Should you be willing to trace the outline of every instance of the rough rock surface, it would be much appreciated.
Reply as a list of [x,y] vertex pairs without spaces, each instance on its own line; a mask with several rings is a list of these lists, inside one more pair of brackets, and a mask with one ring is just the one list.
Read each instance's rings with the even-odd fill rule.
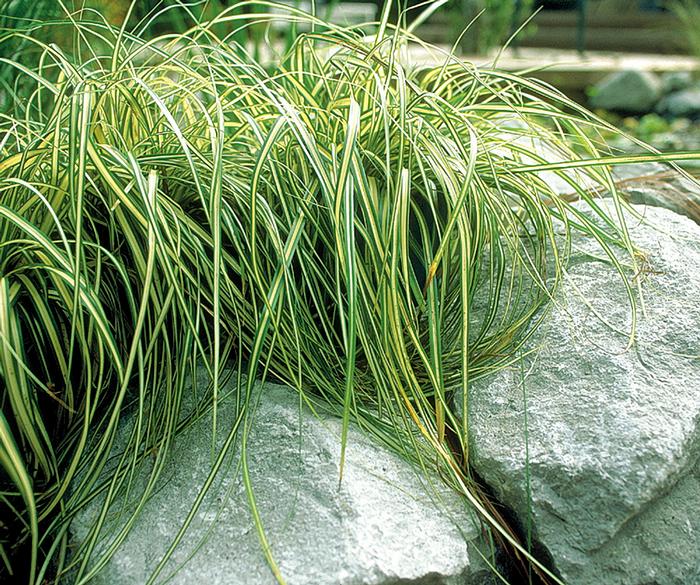
[[[438,478],[427,484],[410,465],[354,428],[350,430],[342,485],[338,488],[339,468],[340,422],[330,417],[317,418],[299,404],[298,395],[289,388],[267,384],[262,389],[248,444],[248,463],[258,509],[276,562],[289,585],[353,585],[368,584],[463,585],[492,583],[491,576],[475,547],[482,537],[473,516],[462,499],[442,487]],[[184,538],[156,582],[161,583],[180,563],[184,564],[169,584],[259,585],[276,583],[261,550],[239,470],[240,457],[237,452],[226,462]],[[178,531],[209,472],[211,459],[211,417],[203,417],[178,438],[154,494],[148,501],[123,543],[94,582],[115,585],[144,585]],[[71,547],[84,542],[90,525],[100,508],[91,504],[76,517],[71,526]],[[220,403],[218,428],[227,433],[235,419],[231,402]],[[115,519],[103,533],[96,555],[108,544],[107,535],[122,525]],[[137,476],[136,485],[144,485],[149,469],[147,465]]]
[[656,163],[642,163],[644,164],[623,165],[615,169],[613,174],[619,182],[618,186],[619,190],[631,203],[665,208],[688,217],[700,225],[700,188],[695,180],[683,175],[670,167]]
[[642,283],[646,315],[638,314],[636,344],[627,349],[632,316],[623,283],[594,240],[576,236],[570,270],[545,323],[529,340],[521,363],[475,382],[470,392],[469,411],[473,466],[551,555],[556,569],[568,585],[697,585],[700,581],[700,317],[700,228],[689,220],[664,209],[636,207],[660,232],[628,216],[633,241],[648,255],[637,278]]
[[662,86],[661,81],[652,73],[643,71],[629,70],[610,74],[594,86],[593,94],[590,100],[590,105],[594,108],[598,108],[629,113],[649,113],[661,96]]

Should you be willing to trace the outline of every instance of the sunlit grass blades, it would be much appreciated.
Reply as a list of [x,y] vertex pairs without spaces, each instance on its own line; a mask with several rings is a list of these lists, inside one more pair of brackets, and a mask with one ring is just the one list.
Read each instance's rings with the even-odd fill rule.
[[[227,359],[247,365],[248,379],[240,388],[241,413],[226,445],[243,435],[244,475],[253,512],[256,492],[245,471],[245,434],[255,413],[249,398],[255,378],[271,376],[334,408],[347,426],[351,419],[419,465],[439,467],[447,481],[497,524],[471,490],[468,464],[467,412],[470,380],[514,360],[519,346],[539,321],[566,264],[568,234],[555,234],[554,219],[599,240],[606,251],[616,244],[633,251],[620,217],[607,216],[590,192],[615,189],[606,162],[589,136],[604,124],[547,86],[511,75],[478,69],[445,55],[443,67],[413,69],[400,58],[411,36],[383,22],[384,34],[367,41],[357,29],[337,29],[314,20],[316,31],[299,36],[283,61],[263,66],[232,42],[241,27],[269,23],[268,5],[259,2],[254,16],[233,8],[186,33],[146,41],[89,13],[71,24],[75,45],[37,41],[66,26],[49,23],[3,34],[4,43],[19,35],[32,47],[14,67],[13,109],[0,117],[0,342],[2,506],[14,519],[0,538],[4,570],[18,572],[18,545],[29,549],[28,578],[38,581],[54,570],[85,583],[104,560],[90,559],[111,502],[129,486],[137,461],[151,453],[157,462],[143,499],[153,487],[179,421],[181,398],[195,364],[208,366],[214,390]],[[88,500],[105,495],[103,511],[85,548],[67,554],[67,528],[73,513]],[[137,424],[107,483],[102,476],[121,416],[127,406],[137,412]],[[606,221],[604,231],[558,196],[544,171],[566,183]],[[286,16],[291,22],[314,19],[290,8]],[[274,571],[274,556],[265,546],[264,518],[257,529]],[[223,455],[212,452],[214,471]],[[232,36],[216,37],[213,25]]]

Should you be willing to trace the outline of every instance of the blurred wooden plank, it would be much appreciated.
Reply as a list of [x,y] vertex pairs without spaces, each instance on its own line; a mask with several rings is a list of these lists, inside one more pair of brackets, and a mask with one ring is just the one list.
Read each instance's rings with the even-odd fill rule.
[[[626,70],[638,70],[659,73],[669,71],[687,71],[695,73],[700,72],[700,59],[684,55],[672,55],[587,51],[583,55],[573,50],[522,47],[515,51],[509,48],[503,52],[497,64],[498,69],[514,72],[541,69],[530,73],[531,77],[545,81],[576,100],[585,103],[585,89],[594,84],[611,72]],[[442,65],[449,47],[443,45],[434,49],[412,45],[407,56],[407,63],[416,67]],[[496,52],[489,55],[461,55],[463,59],[484,68],[491,69]]]
[[[676,29],[679,25],[678,20],[672,14],[661,12],[620,11],[599,10],[594,5],[586,12],[586,23],[587,27],[627,29],[639,28],[650,29],[657,28]],[[578,24],[578,11],[554,11],[542,11],[536,15],[533,22],[542,27],[571,27],[575,28]]]
[[[663,29],[659,28],[647,29],[627,28],[623,29],[609,28],[587,28],[585,37],[587,50],[637,52],[670,54],[677,53],[682,49],[682,35],[671,29]],[[576,48],[576,29],[568,27],[546,27],[540,26],[534,35],[523,38],[520,42],[521,46],[538,47],[552,47],[566,49]]]
[[[586,22],[586,49],[597,51],[622,51],[640,53],[675,54],[684,52],[684,38],[677,19],[671,14],[660,12],[622,11],[596,10],[594,5],[588,12]],[[538,47],[568,49],[575,49],[578,20],[578,12],[567,11],[543,11],[536,15],[533,21],[536,26],[534,34],[519,38],[519,45],[526,47]],[[458,16],[438,13],[420,29],[420,34],[428,41],[444,43],[449,35],[456,36],[455,20]]]

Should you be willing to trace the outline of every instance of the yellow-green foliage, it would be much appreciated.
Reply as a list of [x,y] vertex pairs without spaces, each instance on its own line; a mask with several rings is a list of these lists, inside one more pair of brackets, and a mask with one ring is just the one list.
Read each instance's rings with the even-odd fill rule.
[[[447,481],[471,501],[506,539],[513,538],[490,516],[468,481],[468,425],[456,416],[455,396],[471,379],[509,362],[526,334],[536,325],[566,262],[566,237],[558,248],[552,221],[568,216],[567,228],[586,231],[606,248],[616,243],[632,248],[623,225],[599,208],[587,188],[614,190],[609,171],[589,132],[608,126],[550,88],[500,71],[481,70],[446,55],[437,67],[411,68],[402,57],[414,38],[388,24],[388,9],[369,40],[359,30],[335,28],[293,9],[273,17],[261,1],[253,15],[240,4],[185,33],[145,40],[89,11],[72,24],[72,41],[43,42],[66,25],[31,23],[1,34],[0,43],[22,42],[23,49],[3,64],[14,81],[4,88],[11,107],[0,115],[0,444],[2,518],[8,518],[0,543],[5,569],[39,583],[54,570],[74,570],[80,584],[97,568],[86,563],[104,518],[100,518],[83,549],[66,556],[67,526],[74,511],[99,494],[106,494],[104,513],[141,457],[151,454],[156,462],[146,498],[177,430],[180,399],[196,363],[210,368],[213,402],[225,361],[246,364],[250,375],[239,391],[243,415],[230,433],[227,447],[245,430],[247,418],[256,415],[247,401],[255,377],[271,375],[335,408],[346,424],[351,418],[411,460],[441,468]],[[231,40],[213,33],[269,23],[274,18],[311,24],[312,31],[299,37],[288,53],[264,68]],[[604,232],[558,197],[541,173],[554,172],[609,223]],[[139,421],[113,474],[100,480],[122,412],[129,404]],[[17,559],[21,546],[28,552],[26,566]]]

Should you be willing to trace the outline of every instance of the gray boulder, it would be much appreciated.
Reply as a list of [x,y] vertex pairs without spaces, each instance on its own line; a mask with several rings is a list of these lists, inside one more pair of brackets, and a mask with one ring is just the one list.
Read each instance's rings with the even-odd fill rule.
[[639,304],[636,342],[628,348],[632,319],[627,294],[620,277],[593,239],[574,236],[571,266],[544,325],[528,340],[520,363],[476,381],[471,389],[468,414],[471,432],[472,465],[549,554],[564,582],[570,585],[687,585],[700,583],[700,305],[700,227],[666,209],[635,207],[646,223],[627,215],[633,241],[644,251],[634,282],[643,289],[644,305]]
[[[316,417],[300,405],[298,394],[290,388],[267,384],[258,390],[260,399],[248,443],[248,464],[257,505],[273,555],[288,585],[437,584],[469,585],[491,583],[490,573],[476,548],[483,532],[463,499],[441,485],[437,476],[426,482],[413,466],[368,438],[357,427],[350,428],[343,481],[339,488],[340,421],[329,416]],[[169,584],[259,585],[276,583],[261,550],[240,473],[240,457],[237,449],[223,466],[186,535],[155,582],[160,583],[180,567]],[[182,525],[211,467],[211,416],[204,416],[178,437],[157,486],[116,553],[91,583],[117,585],[144,585]],[[149,457],[136,475],[131,495],[112,506],[93,559],[109,547],[110,538],[122,527],[153,466]],[[83,509],[71,524],[71,548],[84,544],[100,506],[95,502]],[[218,447],[235,420],[235,400],[220,402]],[[132,417],[123,427],[121,443],[134,421]]]
[[692,87],[680,91],[674,92],[664,97],[658,104],[656,109],[659,113],[675,117],[688,117],[693,118],[700,115],[700,87]]
[[668,166],[656,163],[642,163],[644,164],[624,165],[614,169],[614,175],[618,183],[619,192],[633,204],[646,205],[665,208],[688,217],[700,225],[700,186],[696,180]]
[[665,208],[690,218],[697,223],[700,223],[700,192],[695,182],[681,175],[674,174],[671,178],[659,178],[655,180],[647,180],[636,183],[632,182],[623,186],[621,190],[634,203]]
[[623,112],[628,113],[646,113],[652,111],[654,106],[661,96],[662,86],[660,80],[654,74],[644,71],[628,70],[610,74],[594,86],[590,102],[591,107]]
[[693,77],[691,71],[670,71],[662,74],[660,79],[664,93],[669,93],[685,89],[689,87],[693,84]]

